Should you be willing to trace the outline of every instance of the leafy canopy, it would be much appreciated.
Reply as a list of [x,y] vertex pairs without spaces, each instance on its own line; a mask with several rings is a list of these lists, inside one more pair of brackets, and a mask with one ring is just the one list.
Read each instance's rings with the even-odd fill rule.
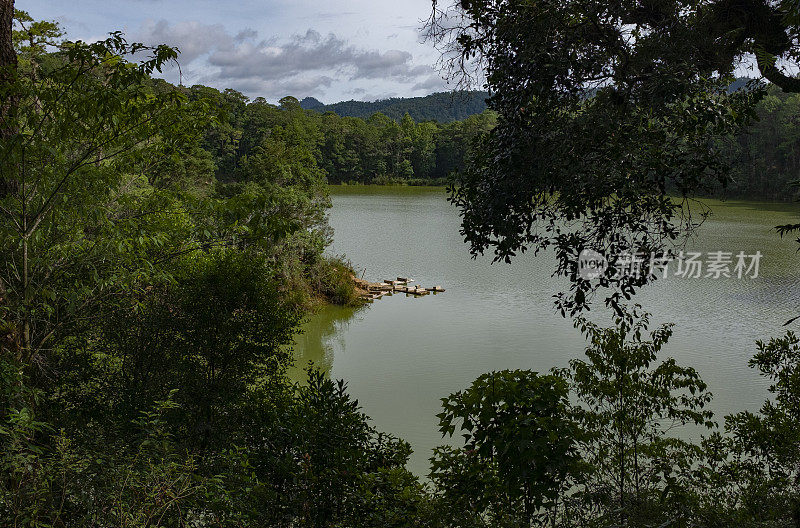
[[[436,0],[428,30],[454,75],[483,82],[490,93],[489,108],[499,113],[498,124],[486,137],[451,190],[451,200],[462,210],[462,231],[474,254],[492,250],[497,260],[509,260],[521,251],[554,248],[559,261],[555,272],[571,279],[571,294],[556,299],[562,312],[575,313],[586,308],[597,288],[611,288],[605,301],[616,308],[651,277],[619,274],[613,260],[626,251],[662,257],[695,228],[702,217],[692,216],[689,198],[729,181],[729,165],[720,138],[748,124],[764,88],[758,85],[733,92],[727,91],[733,72],[747,53],[755,53],[762,75],[788,90],[800,89],[800,81],[787,75],[781,61],[798,59],[797,1],[677,0],[638,2],[627,1],[465,0],[451,3]],[[584,248],[601,252],[613,261],[604,275],[592,283],[577,274],[577,257]]]

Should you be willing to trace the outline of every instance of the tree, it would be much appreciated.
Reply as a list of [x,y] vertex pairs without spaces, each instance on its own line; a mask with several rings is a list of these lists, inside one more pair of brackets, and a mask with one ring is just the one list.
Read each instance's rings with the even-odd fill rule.
[[575,483],[581,472],[581,459],[577,446],[582,434],[567,399],[569,383],[561,377],[528,371],[502,371],[481,375],[469,388],[442,399],[443,412],[438,415],[443,435],[453,436],[457,430],[461,431],[465,445],[456,448],[442,447],[436,449],[432,461],[431,477],[452,517],[452,525],[459,526],[458,517],[465,514],[477,516],[492,526],[515,526],[554,517],[562,493]]
[[[773,383],[768,387],[772,397],[766,401],[757,413],[746,411],[727,417],[726,427],[736,440],[730,447],[730,453],[736,453],[739,449],[744,455],[744,469],[750,469],[744,483],[737,491],[737,495],[753,506],[749,510],[757,513],[753,517],[762,522],[766,520],[791,522],[795,526],[800,526],[800,338],[790,331],[783,337],[757,343],[758,351],[748,363]],[[747,501],[747,495],[755,496],[756,500]]]
[[[3,71],[4,75],[7,75],[9,69],[13,69],[16,65],[16,53],[13,46],[12,37],[12,33],[14,13],[14,0],[3,0],[0,4],[0,67]],[[2,80],[6,81],[9,79],[5,76]]]
[[590,468],[576,493],[569,499],[571,515],[613,526],[645,525],[649,522],[679,523],[690,515],[691,502],[687,500],[693,484],[691,471],[701,455],[695,445],[670,435],[672,431],[687,424],[712,427],[712,413],[705,408],[712,398],[694,369],[679,366],[673,358],[654,365],[660,351],[671,335],[671,326],[661,326],[644,338],[649,316],[634,309],[617,318],[615,327],[603,328],[580,317],[574,323],[585,335],[588,342],[585,359],[575,359],[561,374],[570,379],[572,388],[580,404],[581,424],[588,434],[580,450]]
[[[17,97],[13,89],[16,73],[17,57],[13,42],[14,0],[0,0],[0,140],[5,141],[14,134],[14,124],[10,121]],[[5,188],[13,184],[0,177],[0,196],[6,192]]]
[[[275,265],[256,251],[227,249],[192,255],[171,266],[172,284],[152,288],[138,300],[128,300],[129,306],[98,321],[87,339],[79,339],[67,344],[54,353],[50,369],[62,374],[53,383],[58,389],[49,406],[55,415],[68,401],[83,415],[92,415],[108,441],[114,437],[123,442],[131,430],[123,424],[132,422],[141,411],[170,396],[180,409],[172,412],[171,423],[180,423],[173,430],[182,444],[193,449],[209,450],[227,445],[230,430],[224,419],[246,398],[247,388],[262,379],[282,376],[291,359],[287,348],[303,314],[278,291]],[[96,379],[103,391],[86,391],[86,379]],[[86,429],[75,424],[70,429]],[[59,416],[47,416],[55,422]]]
[[[14,133],[0,144],[0,180],[14,184],[0,195],[0,241],[5,261],[0,273],[0,294],[5,300],[0,317],[19,327],[25,364],[30,364],[62,328],[92,317],[95,309],[112,299],[123,288],[132,287],[152,270],[151,262],[178,249],[165,230],[165,218],[173,215],[168,196],[148,188],[141,176],[144,167],[157,160],[184,136],[179,129],[191,125],[194,115],[179,92],[150,86],[149,75],[176,57],[176,51],[165,46],[149,48],[136,44],[130,45],[117,33],[93,44],[63,43],[52,54],[32,53],[26,59],[27,68],[38,69],[39,75],[26,75],[23,69],[5,89],[13,91],[17,99],[7,118]],[[46,44],[51,35],[45,31],[39,43],[30,32],[28,52]],[[152,53],[138,64],[125,61],[123,55]],[[173,223],[167,230],[181,230],[180,223]]]
[[[15,97],[6,114],[9,134],[0,143],[0,255],[0,517],[3,524],[33,526],[417,526],[428,505],[424,486],[405,469],[411,447],[374,430],[342,384],[312,372],[308,385],[297,385],[284,376],[290,357],[289,343],[305,311],[297,293],[320,283],[343,299],[353,295],[352,270],[340,261],[329,262],[321,253],[327,243],[325,175],[316,163],[320,140],[319,123],[287,98],[279,109],[229,90],[176,87],[150,76],[177,53],[173,49],[129,44],[118,34],[96,43],[61,42],[57,25],[35,22],[19,11],[13,39],[19,59],[13,78],[0,88]],[[286,268],[304,276],[302,286],[285,281]]]
[[[484,76],[484,83],[490,94],[489,107],[499,113],[498,126],[485,138],[451,191],[451,200],[461,209],[463,233],[476,254],[492,249],[496,259],[509,260],[520,251],[554,248],[558,259],[556,272],[571,279],[571,294],[558,297],[560,311],[574,313],[585,309],[598,288],[611,288],[605,301],[615,307],[652,277],[649,268],[641,275],[622,274],[615,263],[625,252],[663,258],[695,228],[700,218],[691,216],[690,197],[729,180],[729,162],[715,139],[747,126],[764,89],[754,83],[749,89],[728,92],[734,70],[747,53],[755,53],[762,75],[787,90],[798,90],[800,81],[787,74],[780,61],[799,59],[797,0],[744,0],[637,2],[623,1],[550,1],[470,0],[445,3],[435,0],[429,31],[455,74]],[[593,283],[578,276],[579,253],[588,249],[603,253],[613,264]]]

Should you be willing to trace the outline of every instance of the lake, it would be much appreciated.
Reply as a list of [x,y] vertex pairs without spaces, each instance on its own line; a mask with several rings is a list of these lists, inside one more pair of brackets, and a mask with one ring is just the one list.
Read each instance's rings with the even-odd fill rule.
[[[335,232],[331,253],[344,255],[371,281],[408,275],[424,286],[443,285],[446,293],[415,298],[404,295],[387,296],[359,310],[330,306],[311,317],[294,343],[298,367],[312,361],[336,378],[343,378],[377,428],[410,441],[415,451],[408,466],[419,475],[426,475],[432,447],[444,443],[436,427],[441,397],[465,388],[482,373],[505,369],[530,369],[541,372],[564,365],[584,352],[585,340],[569,321],[556,314],[551,296],[564,288],[564,280],[552,278],[553,255],[524,255],[509,263],[492,264],[489,256],[473,260],[460,234],[458,211],[447,202],[445,190],[427,187],[333,187],[330,223]],[[793,237],[781,240],[773,230],[776,225],[796,222],[800,213],[796,205],[736,201],[724,202],[706,200],[713,213],[686,248],[693,251],[762,252],[758,278],[686,278],[671,276],[645,288],[634,299],[653,314],[653,323],[675,322],[675,332],[663,356],[696,368],[714,394],[714,409],[720,421],[725,414],[745,409],[756,410],[767,396],[765,381],[746,364],[755,351],[755,341],[784,334],[783,322],[800,313],[800,283],[797,279],[798,255]],[[592,311],[592,319],[610,325],[612,316],[598,305]]]

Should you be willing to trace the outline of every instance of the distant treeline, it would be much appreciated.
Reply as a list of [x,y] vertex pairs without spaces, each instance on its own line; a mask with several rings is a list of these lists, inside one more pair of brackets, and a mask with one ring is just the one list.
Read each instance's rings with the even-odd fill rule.
[[[384,184],[391,183],[418,184],[443,184],[451,172],[462,168],[468,148],[473,139],[493,128],[497,115],[487,109],[475,114],[462,98],[468,96],[482,101],[486,94],[482,92],[470,92],[459,95],[435,94],[424,98],[394,99],[372,103],[344,102],[308,110],[309,98],[301,102],[288,96],[275,106],[260,98],[250,101],[242,94],[233,90],[220,91],[205,86],[194,86],[189,90],[197,97],[205,97],[215,102],[221,113],[219,125],[209,132],[204,146],[212,155],[218,179],[237,179],[252,166],[254,156],[263,155],[264,142],[291,131],[292,141],[313,155],[319,168],[325,171],[329,183]],[[757,106],[758,120],[744,133],[724,139],[730,145],[731,179],[726,188],[719,187],[712,193],[718,197],[784,200],[794,199],[798,191],[792,184],[800,178],[800,95],[786,95],[775,87]],[[454,121],[420,120],[414,116],[437,114],[432,109],[440,105],[440,117],[453,110],[453,101],[459,101],[456,114],[473,114]],[[385,111],[371,113],[365,118],[339,115],[328,109],[363,114],[371,109],[380,107]],[[399,109],[406,109],[407,113],[398,115]]]
[[463,165],[467,147],[474,138],[491,129],[496,121],[495,114],[488,111],[446,124],[429,121],[417,122],[407,113],[397,120],[378,112],[365,119],[303,109],[297,99],[285,96],[276,107],[261,98],[250,101],[242,94],[233,90],[220,91],[204,86],[195,86],[190,89],[191,98],[210,100],[219,110],[217,126],[208,131],[203,146],[213,159],[217,179],[221,181],[238,181],[268,170],[269,163],[279,167],[289,152],[303,152],[314,157],[319,168],[325,171],[329,183],[378,184],[394,183],[415,184],[443,184],[449,174]]
[[[379,183],[396,182],[419,183],[440,183],[453,170],[461,167],[470,140],[495,125],[496,116],[486,111],[486,92],[463,92],[455,94],[438,93],[418,98],[396,98],[373,102],[349,101],[325,105],[310,97],[300,102],[310,119],[317,119],[324,139],[317,150],[319,165],[327,170],[330,183]],[[726,187],[718,187],[712,194],[717,197],[788,200],[796,198],[799,190],[792,184],[800,179],[800,96],[771,88],[768,95],[757,105],[758,120],[744,133],[724,139],[730,145],[731,178]],[[731,85],[730,90],[743,89],[751,79],[740,78]]]
[[481,113],[487,109],[486,98],[490,95],[484,91],[460,91],[458,92],[438,92],[423,97],[403,98],[392,98],[370,102],[352,100],[325,105],[316,99],[311,97],[304,98],[300,103],[303,108],[320,112],[332,112],[344,117],[359,117],[366,118],[378,112],[399,121],[405,114],[409,114],[415,121],[436,121],[442,123],[465,119],[470,116]]
[[789,200],[798,196],[798,189],[793,184],[800,179],[800,94],[786,94],[777,88],[771,87],[767,96],[757,106],[758,120],[746,132],[730,139],[733,170],[730,183],[724,194],[731,197],[754,198],[776,200]]

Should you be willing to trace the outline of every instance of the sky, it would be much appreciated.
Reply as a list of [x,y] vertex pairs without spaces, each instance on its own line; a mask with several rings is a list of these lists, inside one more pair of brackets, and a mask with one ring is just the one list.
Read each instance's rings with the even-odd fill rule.
[[418,96],[449,89],[436,68],[438,52],[420,37],[421,27],[431,12],[431,0],[230,0],[16,0],[16,7],[29,12],[35,19],[54,20],[62,25],[69,39],[90,41],[103,38],[111,31],[123,31],[130,41],[176,46],[181,51],[180,70],[173,68],[164,72],[164,78],[187,85],[204,84],[220,89],[233,88],[252,98],[261,96],[274,103],[283,96],[292,95],[300,99],[311,96],[328,103],[351,99],[368,101],[396,96],[405,97]]

